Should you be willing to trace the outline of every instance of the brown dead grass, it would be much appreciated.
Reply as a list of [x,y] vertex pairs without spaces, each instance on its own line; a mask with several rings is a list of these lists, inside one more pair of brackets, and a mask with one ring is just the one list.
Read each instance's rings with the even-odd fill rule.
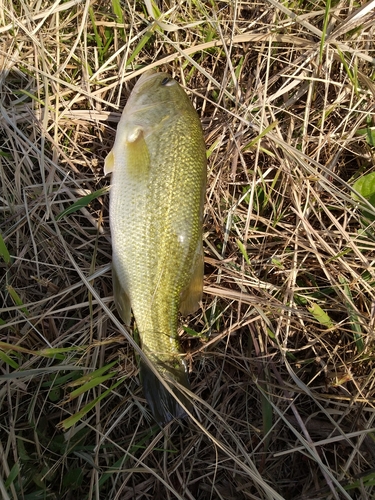
[[[342,1],[331,6],[323,45],[325,3],[240,2],[159,4],[162,24],[157,25],[143,3],[122,3],[123,21],[115,16],[111,2],[13,2],[3,0],[0,5],[0,122],[1,234],[12,257],[9,265],[2,261],[0,341],[14,346],[12,351],[3,344],[0,385],[0,491],[3,498],[214,499],[369,499],[374,497],[374,269],[374,230],[351,195],[351,187],[358,176],[373,171],[374,151],[363,133],[374,123],[374,2],[361,10]],[[56,222],[58,215],[76,200],[109,184],[103,176],[103,160],[111,147],[120,113],[137,76],[150,66],[169,71],[187,87],[203,122],[209,156],[207,199],[205,214],[205,295],[201,312],[183,323],[200,335],[181,332],[196,403],[196,420],[188,425],[171,424],[162,432],[152,424],[139,384],[137,362],[125,330],[115,318],[110,273],[111,252],[108,221],[108,197],[103,195],[84,208]],[[113,361],[116,375],[72,399],[72,381]],[[78,412],[124,376],[125,380],[80,418]],[[62,432],[60,422],[77,414],[77,425]]]

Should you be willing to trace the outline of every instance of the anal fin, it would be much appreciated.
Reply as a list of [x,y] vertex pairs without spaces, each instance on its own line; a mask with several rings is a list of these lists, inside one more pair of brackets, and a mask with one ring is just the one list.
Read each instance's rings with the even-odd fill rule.
[[202,299],[203,291],[204,265],[203,246],[201,240],[200,240],[196,254],[195,262],[192,269],[190,282],[186,288],[181,292],[180,307],[180,311],[182,315],[186,316],[195,312],[199,308],[199,304]]
[[119,279],[117,273],[113,267],[112,272],[112,276],[114,299],[116,308],[121,318],[127,327],[129,326],[131,321],[131,306],[129,297],[126,291],[121,284]]

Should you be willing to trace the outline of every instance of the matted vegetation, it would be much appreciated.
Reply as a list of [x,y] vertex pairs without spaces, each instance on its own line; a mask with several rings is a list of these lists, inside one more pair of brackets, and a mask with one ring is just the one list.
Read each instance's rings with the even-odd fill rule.
[[[48,2],[2,0],[0,12],[0,174],[1,178],[0,303],[0,497],[8,499],[302,499],[370,499],[375,497],[375,390],[374,385],[375,219],[373,178],[374,166],[375,2],[317,2],[263,0],[256,2],[140,2],[79,0]],[[181,339],[189,366],[196,413],[189,423],[172,423],[162,430],[153,423],[139,383],[137,356],[130,335],[120,323],[113,304],[110,268],[111,250],[108,217],[108,179],[103,176],[104,158],[111,148],[120,113],[137,77],[150,67],[169,71],[187,88],[203,122],[209,159],[204,241],[206,263],[204,302],[196,316],[181,319]]]

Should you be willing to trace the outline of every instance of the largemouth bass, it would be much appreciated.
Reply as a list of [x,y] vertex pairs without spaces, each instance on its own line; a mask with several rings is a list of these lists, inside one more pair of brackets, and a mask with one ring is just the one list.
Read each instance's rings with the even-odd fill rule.
[[[147,71],[137,82],[128,100],[119,123],[113,148],[105,160],[105,173],[112,172],[110,199],[110,221],[113,255],[113,284],[116,307],[125,324],[130,325],[132,309],[140,337],[142,350],[182,403],[191,410],[191,404],[177,385],[189,387],[185,365],[180,351],[177,330],[179,309],[184,315],[194,312],[198,307],[202,296],[203,276],[202,221],[206,176],[206,152],[201,124],[193,105],[180,85],[167,74]],[[176,399],[164,386],[146,363],[141,362],[141,378],[145,395],[156,421],[163,424],[175,418],[183,418],[186,413]]]

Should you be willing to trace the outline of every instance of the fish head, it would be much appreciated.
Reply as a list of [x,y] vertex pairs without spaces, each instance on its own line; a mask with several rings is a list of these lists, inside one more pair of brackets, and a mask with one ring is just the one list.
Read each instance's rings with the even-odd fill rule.
[[123,162],[126,167],[123,171],[131,171],[142,176],[148,172],[150,167],[150,151],[157,147],[160,131],[173,129],[175,122],[181,118],[185,121],[192,122],[198,119],[192,104],[184,90],[168,73],[149,71],[142,75],[135,85],[129,97],[118,125],[114,147],[105,160],[105,175],[115,170],[115,165]]
[[124,114],[127,120],[138,122],[143,125],[159,123],[168,117],[177,114],[184,113],[184,111],[191,111],[191,103],[183,89],[180,86],[168,73],[158,72],[148,70],[139,78],[130,95],[124,110]]

